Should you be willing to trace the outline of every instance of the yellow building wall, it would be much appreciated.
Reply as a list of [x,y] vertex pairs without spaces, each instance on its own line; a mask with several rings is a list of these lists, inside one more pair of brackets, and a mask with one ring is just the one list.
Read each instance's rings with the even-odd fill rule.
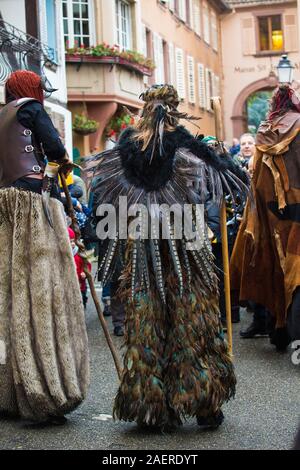
[[[168,8],[161,6],[157,0],[141,0],[142,23],[151,31],[157,33],[168,43],[174,43],[174,48],[178,47],[184,50],[185,58],[184,64],[185,68],[186,99],[181,104],[179,110],[201,117],[201,120],[197,123],[200,127],[200,131],[193,125],[184,121],[182,122],[191,132],[195,133],[199,132],[208,135],[215,134],[214,113],[201,109],[199,105],[198,84],[197,68],[195,66],[195,76],[196,104],[192,104],[188,102],[187,56],[192,56],[196,64],[201,63],[220,78],[220,86],[222,79],[220,49],[220,34],[219,37],[219,44],[218,48],[219,52],[214,51],[212,47],[204,42],[203,38],[197,35],[189,26],[178,19]],[[203,33],[203,22],[200,27]]]

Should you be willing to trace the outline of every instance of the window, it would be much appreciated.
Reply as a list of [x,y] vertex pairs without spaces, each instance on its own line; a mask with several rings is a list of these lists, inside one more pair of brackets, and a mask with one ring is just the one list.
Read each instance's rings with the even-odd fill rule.
[[62,0],[63,14],[63,21],[65,45],[66,48],[79,47],[81,46],[88,47],[92,45],[92,39],[90,19],[92,18],[90,0]]
[[131,9],[130,4],[126,1],[120,0],[116,0],[116,16],[117,44],[123,49],[131,49],[132,45],[131,36]]
[[259,45],[259,51],[283,51],[283,31],[282,24],[281,15],[274,15],[272,16],[264,16],[258,18]]

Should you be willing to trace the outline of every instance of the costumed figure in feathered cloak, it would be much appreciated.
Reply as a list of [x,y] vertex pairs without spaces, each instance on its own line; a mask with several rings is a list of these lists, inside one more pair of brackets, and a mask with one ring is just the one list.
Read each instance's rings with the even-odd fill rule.
[[55,175],[59,167],[69,168],[71,164],[66,156],[66,151],[52,122],[43,105],[44,91],[51,92],[38,74],[23,70],[12,73],[5,85],[6,103],[0,113],[0,415],[10,415],[36,422],[62,424],[66,421],[64,415],[77,407],[85,398],[89,382],[89,356],[83,306],[62,203],[58,200],[59,196]]
[[231,260],[231,268],[232,288],[240,301],[251,300],[263,306],[270,312],[274,329],[270,328],[271,343],[279,350],[285,350],[290,341],[300,339],[300,170],[300,99],[289,85],[282,85],[274,92],[267,120],[262,122],[257,132],[252,189],[254,201],[248,202]]
[[[99,278],[104,285],[110,279],[122,258],[124,263],[121,273],[119,294],[126,306],[125,335],[126,348],[123,371],[114,406],[114,416],[124,421],[136,421],[139,425],[154,426],[164,429],[182,424],[183,419],[196,416],[199,425],[218,426],[223,421],[222,404],[234,396],[236,381],[231,358],[224,338],[219,316],[217,278],[214,269],[213,258],[205,224],[196,230],[196,203],[204,203],[209,195],[220,204],[225,194],[235,188],[246,192],[247,175],[227,158],[217,155],[198,139],[193,137],[184,127],[178,125],[180,118],[196,119],[178,111],[179,100],[177,92],[171,85],[155,85],[141,95],[145,103],[141,118],[135,127],[130,127],[123,132],[115,148],[92,157],[91,161],[97,162],[94,172],[93,188],[96,212],[102,203],[110,203],[119,210],[119,196],[127,196],[128,209],[136,203],[147,209],[146,214],[143,210],[137,211],[140,237],[132,237],[129,227],[128,239],[123,240],[118,227],[114,238],[109,241],[105,255],[99,262]],[[180,232],[180,236],[176,236],[176,213],[158,213],[157,206],[163,204],[170,206],[175,205],[181,218],[184,205],[189,207],[195,239],[201,245],[191,246],[189,236]],[[158,227],[153,221],[159,222]]]

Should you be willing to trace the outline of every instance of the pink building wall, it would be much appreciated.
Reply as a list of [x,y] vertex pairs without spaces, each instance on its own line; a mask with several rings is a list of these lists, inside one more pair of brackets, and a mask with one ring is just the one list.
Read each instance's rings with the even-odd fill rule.
[[[293,37],[285,38],[288,49],[295,49],[291,51],[286,51],[295,68],[294,72],[295,88],[300,87],[300,64],[298,31],[298,14],[295,1],[287,4],[280,4],[257,7],[237,9],[230,14],[223,17],[222,25],[223,83],[223,99],[225,139],[230,143],[233,137],[239,137],[245,130],[246,120],[243,114],[243,107],[247,99],[253,92],[268,88],[273,89],[276,85],[277,81],[276,77],[269,76],[272,69],[276,74],[276,67],[282,53],[274,55],[260,55],[257,51],[257,32],[245,38],[242,27],[243,21],[253,17],[254,23],[256,16],[264,13],[285,15],[295,15],[296,23]],[[253,48],[253,54],[245,55],[245,40],[248,40],[248,50]]]

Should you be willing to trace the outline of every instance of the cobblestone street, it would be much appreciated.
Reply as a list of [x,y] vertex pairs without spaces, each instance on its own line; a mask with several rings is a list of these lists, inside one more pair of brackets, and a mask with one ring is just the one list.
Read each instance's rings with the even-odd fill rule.
[[[240,325],[247,325],[251,320],[251,315],[243,311],[241,324],[234,324],[234,358],[238,381],[236,398],[224,407],[225,420],[223,426],[216,431],[204,432],[199,430],[194,420],[189,421],[175,433],[163,435],[139,431],[134,423],[114,422],[111,418],[113,398],[118,384],[117,374],[94,308],[90,299],[86,317],[90,341],[92,369],[91,373],[92,381],[88,398],[76,411],[69,415],[68,423],[64,426],[38,429],[29,429],[17,421],[0,420],[0,449],[95,449],[118,450],[170,450],[233,449],[291,449],[299,422],[300,394],[299,366],[293,365],[290,359],[290,353],[277,354],[266,338],[243,340],[239,338]],[[112,336],[119,351],[123,340]]]

